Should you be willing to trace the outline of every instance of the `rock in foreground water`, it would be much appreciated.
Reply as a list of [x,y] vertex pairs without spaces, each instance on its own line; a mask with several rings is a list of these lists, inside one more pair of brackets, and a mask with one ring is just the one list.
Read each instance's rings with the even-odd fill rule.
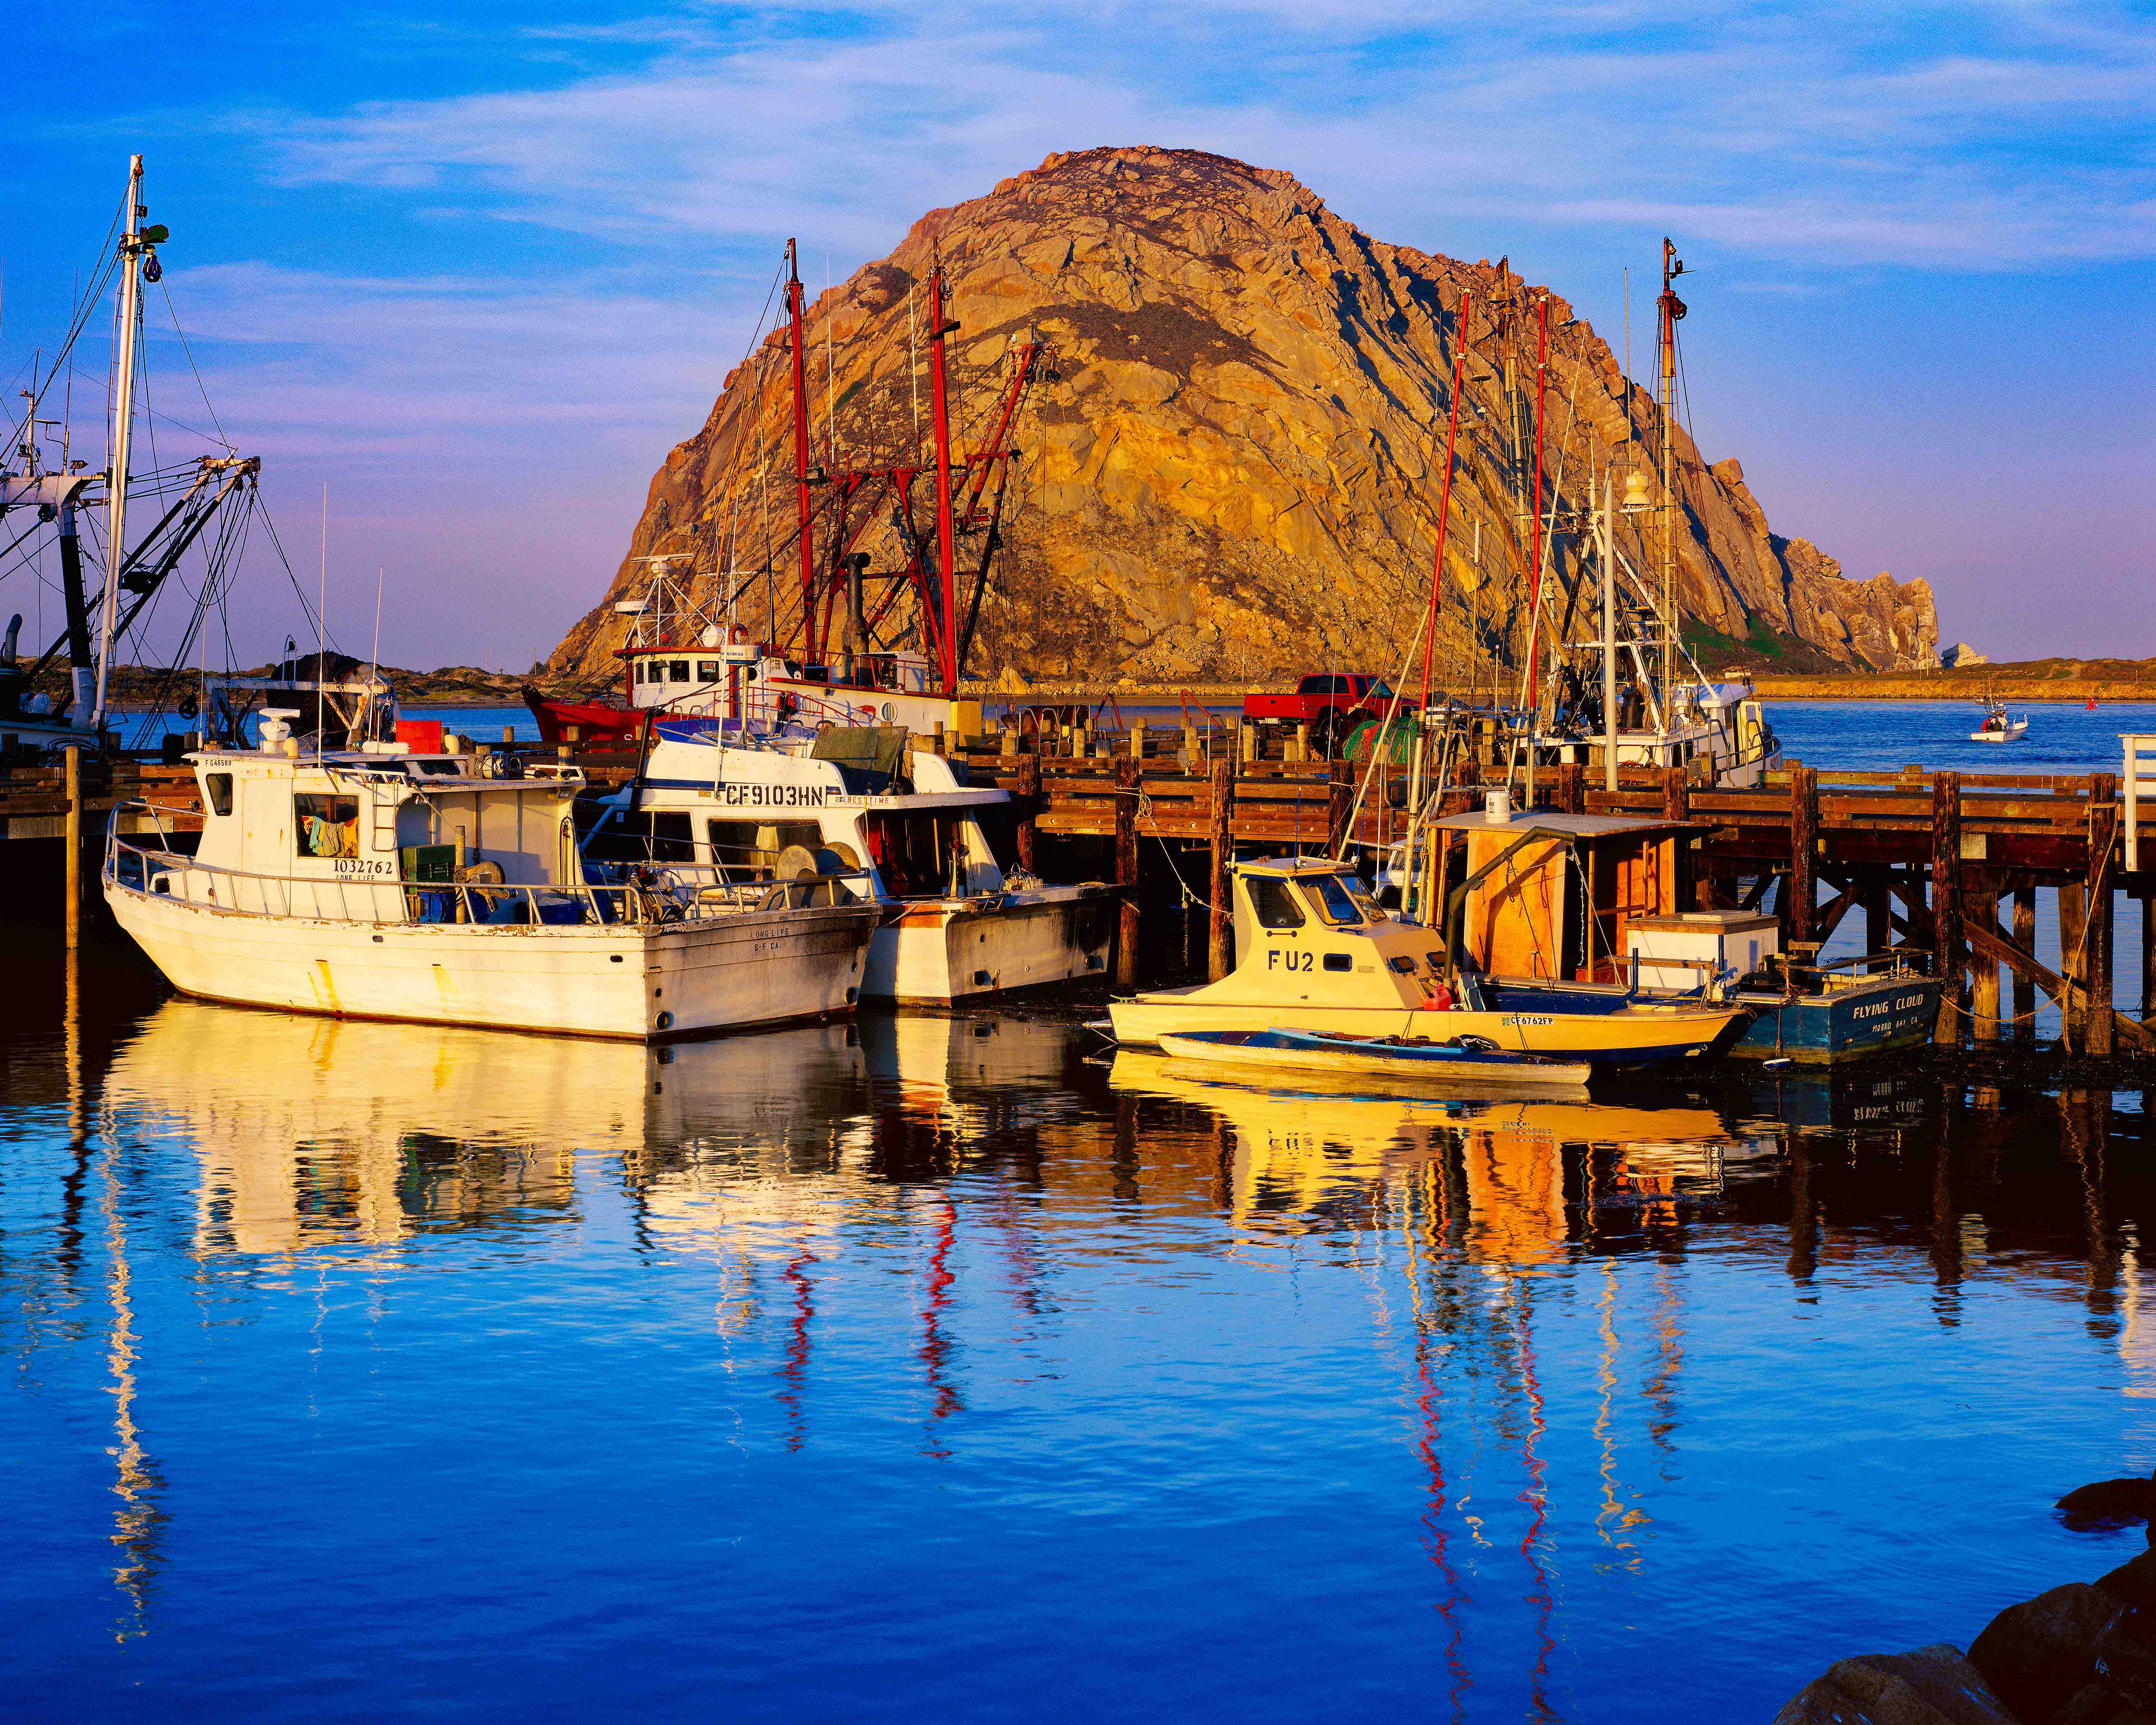
[[1861,1656],[1839,1661],[1791,1699],[1774,1717],[1774,1725],[2021,1725],[1969,1660],[1950,1644],[1940,1644],[1901,1654]]
[[2118,1595],[2094,1584],[2067,1584],[1999,1612],[1971,1645],[1969,1658],[1994,1692],[2025,1720],[2046,1722],[2089,1682],[2096,1674],[2097,1645],[2104,1633],[2129,1608]]
[[2156,1479],[2135,1477],[2102,1481],[2080,1487],[2059,1500],[2056,1507],[2066,1525],[2076,1531],[2097,1531],[2141,1523],[2156,1516]]

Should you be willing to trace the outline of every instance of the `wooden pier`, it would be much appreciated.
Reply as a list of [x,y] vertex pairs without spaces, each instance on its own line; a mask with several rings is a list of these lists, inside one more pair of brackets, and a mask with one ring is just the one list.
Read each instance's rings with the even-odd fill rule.
[[[2156,1055],[2156,920],[2147,915],[2156,870],[2127,871],[2126,819],[2118,776],[1834,771],[1791,762],[1757,789],[1708,788],[1679,770],[1626,769],[1614,793],[1582,763],[1543,770],[1537,806],[1575,814],[1632,814],[1686,824],[1678,851],[1680,902],[1694,907],[1766,909],[1779,919],[1785,946],[1826,942],[1851,915],[1863,917],[1865,950],[1919,949],[1961,983],[1943,1001],[1934,1040],[1943,1046],[2032,1041],[2038,992],[2061,1009],[2066,1048],[2087,1056]],[[1264,747],[1250,731],[1197,726],[929,739],[928,745],[965,762],[971,780],[1014,793],[1017,862],[1040,869],[1049,849],[1125,888],[1116,977],[1129,986],[1147,916],[1202,911],[1209,969],[1224,974],[1233,957],[1227,867],[1235,856],[1392,845],[1405,834],[1406,768],[1383,767],[1357,804],[1362,763],[1316,758],[1292,736]],[[60,839],[74,832],[72,904],[93,893],[106,813],[134,798],[182,809],[196,806],[190,768],[84,757],[76,779],[60,767],[0,768],[0,837]],[[2115,903],[2121,894],[2141,901],[2137,1015],[2113,1010]],[[590,753],[576,757],[597,784],[619,784],[634,773],[633,757]],[[2037,896],[2055,894],[2060,948],[2048,964],[2036,950]],[[1480,807],[1485,766],[1458,768],[1445,813]],[[2144,842],[2156,835],[2156,803],[2132,804]]]
[[[1866,952],[1919,949],[1962,982],[1944,1000],[1934,1039],[1942,1045],[2032,1040],[2037,990],[2061,1008],[2067,1048],[2092,1056],[2156,1054],[2156,947],[2147,909],[2156,872],[2126,872],[2123,804],[2116,775],[1829,772],[1792,762],[1756,789],[1708,788],[1680,770],[1626,769],[1614,793],[1583,764],[1543,771],[1537,804],[1567,813],[1646,815],[1688,824],[1679,853],[1681,901],[1697,908],[1767,909],[1779,918],[1785,946],[1827,942],[1852,913],[1864,917]],[[1383,767],[1356,808],[1361,763],[1337,761],[1262,758],[1229,733],[1183,733],[1042,739],[1053,753],[1027,752],[1032,737],[968,738],[960,750],[974,782],[1001,784],[1020,799],[1020,855],[1030,854],[1035,834],[1115,841],[1116,880],[1127,888],[1123,978],[1137,938],[1132,920],[1149,875],[1163,868],[1209,912],[1211,971],[1223,973],[1230,953],[1226,868],[1233,855],[1390,845],[1405,835],[1406,768]],[[2142,902],[2138,1017],[2112,1010],[2115,903],[2122,893]],[[2035,951],[2037,894],[2056,894],[2061,952],[2051,965]],[[1479,807],[1483,770],[1469,762],[1445,799],[1446,814]],[[2156,809],[2137,808],[2144,839],[2156,829]]]

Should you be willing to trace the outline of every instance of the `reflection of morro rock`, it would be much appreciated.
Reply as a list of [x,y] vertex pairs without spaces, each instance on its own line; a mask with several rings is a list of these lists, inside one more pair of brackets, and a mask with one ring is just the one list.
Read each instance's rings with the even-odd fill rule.
[[[1458,665],[1471,626],[1497,619],[1498,652],[1517,652],[1524,623],[1504,360],[1512,356],[1522,407],[1533,386],[1532,334],[1492,335],[1492,303],[1527,316],[1531,290],[1514,274],[1378,243],[1336,216],[1289,175],[1195,151],[1131,148],[1056,155],[983,197],[922,218],[896,249],[815,301],[807,326],[814,462],[844,468],[906,464],[927,411],[926,341],[911,347],[932,257],[939,249],[953,294],[953,439],[968,448],[1003,382],[1009,345],[1031,329],[1048,345],[1052,372],[1035,386],[1014,438],[1023,454],[1004,511],[1005,542],[969,671],[1173,683],[1277,677],[1318,664],[1392,665],[1425,590],[1432,550],[1454,337],[1462,289],[1477,295],[1447,591],[1447,651]],[[1773,532],[1732,458],[1707,466],[1680,431],[1681,602],[1692,624],[1758,665],[1934,665],[1938,625],[1926,583],[1851,582],[1815,546]],[[789,396],[783,328],[732,374],[704,428],[667,457],[609,593],[557,649],[555,667],[611,680],[624,624],[610,604],[643,590],[645,555],[691,550],[701,571],[732,547],[746,570],[774,566],[780,578],[746,601],[761,633],[774,605],[782,637],[797,615]],[[1553,295],[1546,460],[1571,501],[1625,438],[1626,391],[1609,346]],[[901,562],[893,531],[882,521],[860,543],[881,570]],[[1650,384],[1632,391],[1632,420],[1650,440],[1657,424]]]

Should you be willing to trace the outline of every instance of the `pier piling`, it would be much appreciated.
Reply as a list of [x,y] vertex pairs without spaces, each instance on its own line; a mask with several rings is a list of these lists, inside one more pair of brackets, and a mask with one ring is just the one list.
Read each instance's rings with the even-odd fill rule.
[[1793,944],[1812,941],[1816,902],[1819,803],[1816,769],[1799,766],[1790,774],[1791,864],[1788,938]]
[[1932,906],[1935,973],[1944,980],[1933,1039],[1938,1045],[1958,1046],[1963,1014],[1960,998],[1965,959],[1959,880],[1962,850],[1962,817],[1959,774],[1943,772],[1934,776],[1932,817]]
[[65,913],[65,945],[71,950],[79,947],[83,903],[83,818],[82,750],[78,745],[64,749],[64,839],[66,849],[64,871]]
[[[2035,1036],[2035,983],[2034,978],[2018,967],[2012,969],[2012,999],[2015,1041],[2033,1043]],[[2012,942],[2020,950],[2033,952],[2035,943],[2036,889],[2033,886],[2017,887],[2012,894]]]
[[1120,988],[1129,988],[1136,986],[1139,930],[1137,829],[1139,814],[1141,762],[1128,754],[1115,759],[1115,837],[1116,880],[1121,894],[1115,981]]
[[[1996,1042],[2001,1037],[2000,965],[1988,948],[1978,947],[1970,955],[1972,1041],[1978,1043]],[[1989,932],[1996,931],[1998,918],[1998,896],[1994,890],[1981,890],[1970,893],[1965,911],[1966,919]]]
[[1233,855],[1232,823],[1235,799],[1235,762],[1224,757],[1212,762],[1208,830],[1209,846],[1209,975],[1217,981],[1229,974],[1234,964],[1229,867]]

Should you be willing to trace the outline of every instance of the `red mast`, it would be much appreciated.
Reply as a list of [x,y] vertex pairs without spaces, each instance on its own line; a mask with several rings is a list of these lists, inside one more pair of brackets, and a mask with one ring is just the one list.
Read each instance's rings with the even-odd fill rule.
[[929,281],[929,316],[932,350],[932,400],[936,469],[935,481],[938,546],[938,578],[942,599],[941,655],[947,694],[954,699],[958,694],[960,668],[957,662],[957,624],[955,595],[955,538],[950,488],[950,455],[945,365],[945,336],[959,326],[956,322],[946,322],[943,314],[943,274],[939,259],[933,266]]
[[1441,592],[1443,568],[1455,470],[1454,462],[1472,295],[1471,288],[1462,290],[1455,338],[1455,352],[1445,465],[1437,529],[1434,572],[1421,671],[1420,714],[1426,714],[1430,703],[1431,659]]
[[803,651],[807,662],[817,662],[819,655],[814,609],[814,567],[809,480],[807,398],[805,392],[803,289],[798,273],[797,242],[790,239],[786,249],[788,270],[788,303],[790,320],[793,429],[799,563],[803,598]]
[[1540,296],[1540,316],[1534,423],[1534,470],[1530,500],[1532,514],[1531,540],[1531,618],[1524,674],[1526,686],[1522,701],[1527,707],[1531,731],[1539,708],[1540,685],[1536,660],[1540,621],[1539,598],[1543,574],[1543,501],[1544,386],[1546,379],[1548,336],[1548,295],[1545,290]]

